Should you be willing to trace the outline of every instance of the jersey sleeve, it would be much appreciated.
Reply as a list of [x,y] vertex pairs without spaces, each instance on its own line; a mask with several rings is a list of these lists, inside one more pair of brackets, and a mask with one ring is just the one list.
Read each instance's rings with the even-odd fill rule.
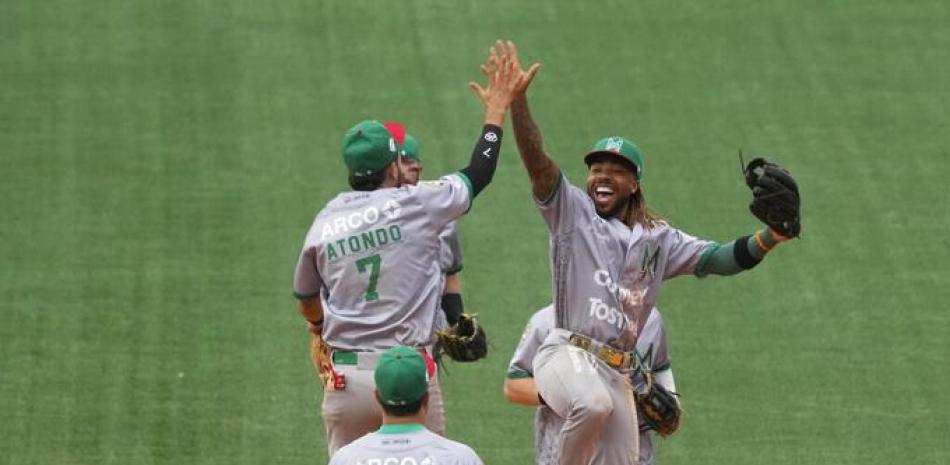
[[697,238],[672,227],[665,232],[663,241],[665,247],[668,251],[666,264],[663,278],[667,279],[686,274],[692,274],[695,268],[698,264],[702,256],[707,249],[715,244],[714,242]]
[[544,340],[554,326],[554,315],[553,306],[549,306],[533,315],[527,324],[518,345],[515,350],[508,368],[507,377],[512,379],[533,377],[533,360]]
[[441,265],[443,272],[448,275],[457,273],[461,271],[463,267],[463,257],[460,242],[458,235],[458,223],[455,221],[449,223],[439,234]]
[[569,233],[574,225],[589,218],[594,214],[593,205],[587,193],[571,184],[564,174],[562,173],[554,190],[549,198],[541,200],[535,199],[538,208],[549,230],[553,234]]
[[657,310],[653,310],[656,314],[654,323],[656,332],[652,365],[653,371],[663,371],[671,368],[671,359],[668,351],[665,324],[662,317]]
[[454,173],[433,181],[421,181],[415,186],[411,186],[410,189],[418,199],[429,216],[433,225],[440,232],[448,223],[463,215],[470,209],[472,200],[472,188],[470,180],[462,173]]
[[319,295],[323,282],[317,269],[315,257],[316,252],[314,247],[305,247],[301,252],[297,263],[294,275],[294,295],[299,299],[308,299]]

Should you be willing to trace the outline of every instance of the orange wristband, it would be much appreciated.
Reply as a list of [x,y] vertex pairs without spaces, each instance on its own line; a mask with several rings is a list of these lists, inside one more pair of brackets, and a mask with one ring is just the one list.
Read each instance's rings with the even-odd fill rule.
[[772,248],[767,246],[761,238],[760,235],[762,231],[760,230],[755,232],[754,236],[755,240],[759,247],[767,253],[768,252],[772,250]]

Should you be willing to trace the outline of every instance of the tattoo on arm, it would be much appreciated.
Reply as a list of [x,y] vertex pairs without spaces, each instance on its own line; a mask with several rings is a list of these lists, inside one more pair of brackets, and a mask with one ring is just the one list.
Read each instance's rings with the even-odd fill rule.
[[526,98],[522,97],[512,102],[511,107],[512,124],[520,156],[532,182],[532,188],[534,197],[539,200],[544,200],[550,198],[552,191],[557,185],[560,175],[560,167],[544,152],[541,134],[531,115]]

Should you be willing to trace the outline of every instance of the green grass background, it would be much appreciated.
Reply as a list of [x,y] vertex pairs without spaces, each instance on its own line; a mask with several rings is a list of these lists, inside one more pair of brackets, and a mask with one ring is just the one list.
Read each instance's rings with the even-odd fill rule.
[[[802,188],[805,238],[777,249],[760,268],[737,278],[674,279],[660,298],[670,334],[675,373],[687,411],[680,433],[659,444],[660,464],[942,464],[950,462],[948,260],[950,212],[943,183],[950,177],[950,6],[944,1],[622,1],[474,2],[416,1],[4,0],[0,10],[0,462],[12,464],[318,464],[327,461],[316,381],[308,362],[305,331],[290,296],[292,269],[305,232],[318,208],[347,185],[338,147],[345,128],[366,117],[403,120],[420,139],[428,177],[463,166],[480,125],[481,107],[467,87],[494,38],[516,39],[525,60],[544,63],[529,95],[547,147],[575,183],[583,180],[582,152],[598,137],[620,133],[637,141],[646,153],[645,191],[651,204],[687,232],[725,242],[756,227],[738,171],[737,148],[768,154],[794,171]],[[453,365],[444,381],[449,435],[473,446],[489,464],[528,464],[533,460],[531,410],[505,404],[501,390],[507,359],[528,316],[550,299],[546,235],[509,133],[498,174],[462,225],[466,306],[481,313],[493,342],[489,359],[474,365]]]

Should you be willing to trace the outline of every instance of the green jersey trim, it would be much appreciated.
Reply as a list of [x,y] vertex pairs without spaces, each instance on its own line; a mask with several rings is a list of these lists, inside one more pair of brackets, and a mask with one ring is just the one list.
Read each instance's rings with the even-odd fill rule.
[[295,290],[293,293],[295,297],[299,300],[304,300],[319,296],[321,291],[317,291],[313,293],[305,294],[297,293]]
[[533,378],[533,373],[528,371],[518,370],[514,370],[516,371],[511,371],[507,373],[507,379],[516,379]]
[[713,243],[704,251],[699,260],[693,271],[696,276],[700,278],[704,277],[709,274],[707,269],[708,263],[713,255],[721,246],[717,243]]
[[453,174],[458,176],[463,182],[466,185],[468,192],[469,205],[465,212],[467,214],[470,210],[472,208],[474,196],[473,198],[474,191],[470,178],[462,172],[455,172]]
[[380,434],[402,434],[422,431],[426,428],[421,424],[416,423],[412,424],[383,424],[377,432]]
[[657,372],[669,370],[671,369],[671,363],[667,363],[653,369],[652,371]]

